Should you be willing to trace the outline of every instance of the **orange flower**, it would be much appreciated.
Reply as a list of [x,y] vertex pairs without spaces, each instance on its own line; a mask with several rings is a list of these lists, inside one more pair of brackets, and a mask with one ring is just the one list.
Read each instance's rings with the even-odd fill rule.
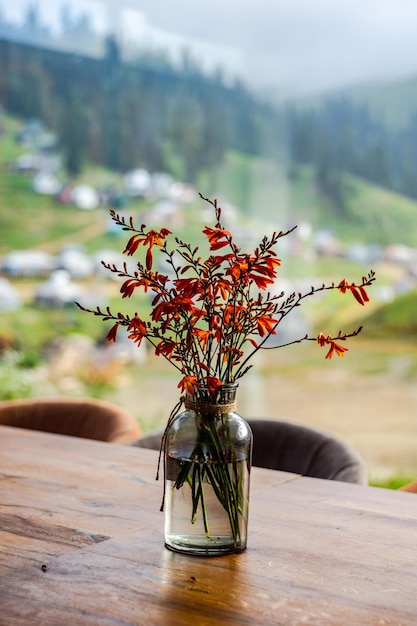
[[173,317],[178,315],[193,314],[197,318],[201,315],[201,311],[196,307],[194,306],[193,302],[190,298],[178,295],[173,297],[168,301],[162,301],[154,307],[152,314],[152,321],[159,322],[162,317]]
[[128,338],[133,340],[139,347],[144,337],[146,337],[147,331],[146,325],[136,314],[131,320],[129,325],[127,329],[129,333]]
[[193,336],[197,337],[200,343],[203,350],[205,350],[209,340],[213,335],[212,331],[195,328],[193,328],[192,333]]
[[222,351],[224,352],[223,359],[224,362],[229,361],[232,359],[235,364],[238,363],[239,359],[244,355],[243,351],[236,348],[228,347],[227,347]]
[[199,386],[196,376],[184,376],[180,381],[177,386],[182,392],[186,391],[185,392],[191,395],[194,395],[194,392],[195,388]]
[[222,387],[222,381],[221,381],[216,377],[211,376],[207,376],[206,378],[205,376],[205,381],[207,384],[208,391],[210,395],[214,395],[217,391],[218,389]]
[[354,283],[350,284],[344,278],[338,285],[339,291],[344,294],[348,290],[350,290],[352,294],[360,305],[364,306],[365,302],[369,302],[370,299],[365,289],[362,285],[355,285]]
[[333,340],[331,336],[326,336],[322,333],[320,333],[317,340],[320,346],[328,345],[331,347],[325,357],[327,359],[331,359],[335,352],[339,357],[343,357],[344,353],[348,351],[348,349],[338,344]]
[[135,279],[131,278],[124,282],[119,290],[122,294],[122,298],[131,297],[135,289],[142,286],[144,289],[145,294],[148,290],[148,288],[154,283],[150,279],[146,278],[139,279]]
[[[200,394],[196,388],[202,386],[201,396],[207,400],[208,392],[215,396],[219,386],[240,379],[252,366],[249,362],[258,350],[272,347],[265,344],[269,336],[275,334],[278,324],[307,298],[329,290],[350,291],[359,304],[364,305],[369,299],[366,288],[374,282],[376,276],[372,270],[358,285],[345,279],[339,282],[312,287],[304,293],[279,291],[274,285],[281,262],[274,248],[281,238],[291,233],[293,229],[263,237],[258,246],[249,253],[244,253],[235,243],[229,230],[225,229],[221,221],[221,210],[216,201],[208,201],[214,209],[216,221],[213,227],[205,226],[203,232],[211,251],[207,259],[201,257],[198,248],[176,237],[174,246],[169,247],[165,240],[172,233],[168,229],[152,230],[143,225],[139,228],[135,227],[132,219],[128,220],[112,212],[112,219],[126,231],[130,231],[130,238],[124,252],[132,257],[141,245],[145,247],[146,263],[138,262],[136,270],[130,272],[125,262],[122,269],[104,262],[105,267],[122,278],[123,283],[120,290],[123,298],[129,298],[139,290],[151,293],[151,313],[146,323],[136,315],[132,318],[121,313],[113,314],[108,306],[104,311],[98,307],[90,312],[101,317],[105,321],[112,320],[113,325],[107,336],[108,341],[115,341],[119,325],[127,327],[129,337],[139,345],[145,337],[155,350],[156,355],[161,355],[173,364],[182,378],[178,387],[187,393]],[[346,334],[341,332],[335,337],[321,333],[316,337],[307,335],[272,346],[278,348],[305,341],[317,341],[320,346],[327,346],[326,360],[336,355],[342,358],[347,350],[343,344],[348,338],[356,336],[363,328]],[[169,269],[166,273],[153,271],[153,254],[157,246]]]
[[155,351],[155,355],[158,356],[161,354],[168,358],[168,359],[172,357],[173,352],[174,352],[177,345],[175,342],[167,340],[163,340],[156,346]]
[[152,266],[152,249],[154,245],[161,246],[163,245],[163,241],[169,234],[173,234],[168,229],[164,228],[159,231],[151,230],[147,233],[142,234],[146,236],[141,236],[141,234],[136,234],[131,237],[124,251],[126,253],[131,256],[135,253],[141,244],[149,246],[146,256],[146,267],[149,271]]
[[222,248],[229,244],[232,237],[231,233],[227,230],[218,228],[214,229],[207,226],[202,232],[205,234],[209,242],[211,250],[217,250]]
[[267,315],[263,315],[257,319],[257,326],[259,335],[262,337],[266,334],[276,334],[276,331],[274,329],[278,322],[277,318]]
[[237,330],[241,330],[242,326],[242,322],[245,320],[245,316],[247,309],[245,306],[234,304],[230,304],[226,306],[224,312],[223,321],[226,326],[233,326]]
[[117,331],[120,324],[120,322],[116,322],[118,323],[115,323],[107,334],[106,340],[109,342],[114,341],[112,342],[116,342]]
[[271,257],[259,259],[249,255],[242,255],[237,257],[235,262],[230,264],[230,268],[226,269],[226,274],[231,276],[236,280],[242,281],[247,285],[249,280],[253,280],[260,290],[265,290],[267,286],[273,283],[277,274],[275,268],[282,265],[278,258]]

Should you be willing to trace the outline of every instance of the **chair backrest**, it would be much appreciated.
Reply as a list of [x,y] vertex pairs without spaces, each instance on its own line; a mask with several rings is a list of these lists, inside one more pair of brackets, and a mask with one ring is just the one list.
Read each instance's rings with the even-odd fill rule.
[[415,480],[411,482],[404,485],[399,488],[399,490],[413,493],[417,493],[417,480]]
[[135,419],[129,412],[110,402],[88,398],[39,398],[33,399],[12,400],[0,402],[0,424],[5,425],[78,437],[118,443],[125,443],[139,436],[142,431]]
[[[286,471],[313,477],[360,484],[367,484],[367,468],[362,458],[349,446],[326,432],[294,422],[268,419],[247,419],[253,433],[253,452],[252,465],[269,469]],[[136,446],[154,449],[159,449],[162,436],[162,432],[154,432],[139,438],[129,443]]]
[[248,420],[253,433],[253,465],[271,469],[287,471],[313,477],[360,484],[367,484],[367,468],[359,454],[349,446],[326,432],[294,422],[263,419]]

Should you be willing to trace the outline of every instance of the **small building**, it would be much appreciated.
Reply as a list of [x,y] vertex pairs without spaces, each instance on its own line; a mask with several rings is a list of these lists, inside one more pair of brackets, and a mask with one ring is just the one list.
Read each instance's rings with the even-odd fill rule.
[[135,169],[126,173],[124,177],[124,183],[126,188],[127,194],[131,197],[146,197],[150,191],[151,181],[151,177],[148,171],[141,169]]
[[62,187],[62,184],[57,177],[51,171],[40,170],[34,177],[32,181],[32,187],[35,193],[46,195],[57,195],[60,191]]
[[39,276],[44,276],[49,274],[56,268],[56,260],[54,256],[45,252],[37,250],[15,250],[5,255],[0,262],[0,268],[3,274],[11,276],[24,276],[28,277]]
[[69,273],[65,270],[56,270],[51,275],[48,280],[39,286],[35,294],[35,303],[43,307],[61,307],[69,305],[74,305],[75,301],[81,299],[84,291],[77,285],[72,282]]
[[75,205],[80,209],[85,210],[91,210],[97,208],[99,205],[100,200],[99,195],[95,188],[90,185],[85,184],[81,184],[74,187],[72,191],[72,200]]
[[93,259],[87,254],[83,246],[76,244],[69,244],[60,251],[57,257],[57,269],[62,269],[67,271],[71,278],[81,280],[89,277],[93,275],[95,270]]
[[8,280],[4,278],[0,278],[0,313],[5,313],[14,311],[19,309],[22,305],[22,301],[19,293],[16,289]]

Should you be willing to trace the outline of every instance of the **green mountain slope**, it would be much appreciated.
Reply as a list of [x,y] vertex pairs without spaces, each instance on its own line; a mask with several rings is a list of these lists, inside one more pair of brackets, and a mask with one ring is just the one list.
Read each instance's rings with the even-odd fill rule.
[[365,319],[366,331],[368,336],[375,337],[383,337],[388,338],[392,337],[397,339],[404,338],[409,339],[414,341],[417,334],[417,318],[416,314],[417,306],[417,291],[412,291],[396,298],[393,302],[387,304],[382,306],[376,310]]
[[400,128],[408,124],[409,120],[417,113],[417,77],[413,76],[405,79],[388,82],[367,85],[354,88],[345,91],[341,94],[349,97],[353,102],[361,104],[366,104],[370,109],[375,117],[393,128]]
[[302,98],[295,101],[301,108],[314,109],[321,108],[324,103],[341,99],[349,101],[357,105],[366,105],[372,113],[373,118],[393,129],[397,129],[407,125],[417,111],[417,76],[411,76],[406,78],[389,81],[366,83],[328,92],[318,96]]
[[204,192],[223,195],[240,208],[244,214],[257,218],[271,225],[276,229],[294,225],[304,221],[309,221],[315,229],[328,229],[333,231],[342,242],[360,241],[364,243],[386,245],[397,243],[417,247],[417,202],[406,197],[369,183],[357,177],[345,175],[345,182],[348,190],[345,216],[338,215],[327,198],[317,189],[312,168],[306,167],[301,169],[299,175],[294,179],[287,176],[285,163],[278,164],[272,160],[252,158],[238,153],[229,153],[224,164],[218,168],[215,185],[202,178],[200,187]]

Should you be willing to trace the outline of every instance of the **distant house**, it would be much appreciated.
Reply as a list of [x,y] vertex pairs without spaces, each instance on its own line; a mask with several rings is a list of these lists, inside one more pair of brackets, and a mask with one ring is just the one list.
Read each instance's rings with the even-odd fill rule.
[[62,187],[62,184],[56,176],[51,172],[42,170],[37,173],[34,177],[32,181],[32,187],[35,193],[46,195],[54,195],[58,194]]
[[151,185],[151,177],[148,171],[141,169],[135,169],[126,173],[124,177],[124,182],[126,189],[128,195],[132,197],[145,197],[149,193]]
[[389,262],[405,265],[415,263],[417,260],[417,249],[412,248],[403,244],[393,244],[386,247],[384,251],[384,259]]
[[182,209],[178,203],[175,203],[169,200],[161,200],[155,204],[150,211],[151,219],[154,224],[165,224],[171,226],[178,226],[182,223],[183,215]]
[[61,160],[58,154],[40,153],[26,153],[19,156],[16,160],[14,166],[16,171],[20,173],[33,173],[40,172],[57,173],[61,166]]
[[18,157],[15,162],[14,166],[17,171],[21,173],[33,173],[37,172],[39,168],[38,157],[34,154],[29,153],[27,154],[23,154]]
[[57,257],[57,269],[65,269],[73,279],[84,279],[89,277],[94,274],[95,269],[93,259],[87,255],[83,246],[76,244],[69,244],[61,250]]
[[56,265],[56,261],[54,256],[42,251],[34,250],[15,250],[5,255],[0,262],[0,268],[3,274],[11,276],[45,276],[55,269]]
[[0,313],[2,313],[14,311],[20,308],[22,304],[22,301],[18,291],[14,288],[8,280],[4,278],[0,278]]
[[44,307],[60,307],[68,305],[74,305],[74,301],[80,300],[83,294],[83,290],[71,281],[71,278],[68,272],[64,270],[55,270],[48,279],[48,280],[39,286],[35,294],[35,303]]
[[152,194],[158,197],[163,198],[170,198],[170,191],[171,187],[174,182],[173,178],[170,174],[163,172],[156,172],[151,174],[151,186],[150,184]]
[[75,205],[79,208],[85,210],[90,210],[94,209],[98,207],[100,202],[99,195],[95,188],[90,185],[84,184],[80,184],[75,187],[72,191],[72,200]]
[[177,182],[173,182],[169,189],[169,193],[171,200],[178,202],[182,204],[189,204],[194,201],[197,195],[196,191],[193,186],[185,183]]
[[328,230],[323,229],[315,232],[313,236],[313,242],[314,248],[316,252],[319,256],[330,256],[337,257],[342,255],[342,248],[341,244],[334,234],[334,233]]

